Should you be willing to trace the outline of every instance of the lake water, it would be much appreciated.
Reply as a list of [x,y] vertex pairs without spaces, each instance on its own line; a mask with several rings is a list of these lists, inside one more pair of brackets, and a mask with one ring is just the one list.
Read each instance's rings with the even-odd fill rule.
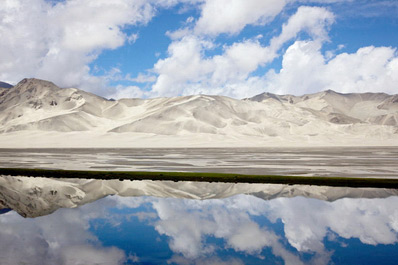
[[1,167],[25,167],[91,170],[123,170],[146,171],[180,171],[203,172],[221,172],[230,173],[253,174],[298,175],[307,176],[312,175],[327,176],[366,177],[389,177],[398,178],[398,148],[394,147],[316,147],[312,148],[212,148],[140,149],[0,149],[0,155]]
[[[0,265],[27,264],[85,264],[310,264],[398,264],[398,190],[339,188],[292,185],[172,182],[144,181],[120,181],[52,179],[0,176]],[[398,148],[373,148],[273,148],[157,149],[0,149],[1,167],[22,167],[103,170],[116,170],[222,172],[250,174],[271,174],[398,178]]]
[[0,201],[3,205],[0,217],[0,264],[199,264],[396,264],[398,260],[398,190],[341,188],[260,184],[244,184],[140,181],[62,180],[1,176]]

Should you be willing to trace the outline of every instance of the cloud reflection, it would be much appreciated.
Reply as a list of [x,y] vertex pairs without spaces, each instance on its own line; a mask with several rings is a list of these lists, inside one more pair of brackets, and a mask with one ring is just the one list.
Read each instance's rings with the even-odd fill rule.
[[61,209],[50,215],[33,219],[26,219],[14,212],[10,212],[1,216],[0,221],[0,247],[1,251],[0,264],[10,265],[15,264],[45,265],[50,264],[76,265],[81,264],[87,265],[94,264],[122,264],[126,258],[124,252],[115,247],[103,247],[97,237],[89,231],[90,221],[96,218],[107,215],[106,209],[115,204],[110,200],[106,200],[100,202],[102,204],[94,203],[75,209]]
[[286,236],[290,244],[300,251],[317,251],[323,248],[322,241],[327,234],[329,230],[346,239],[353,238],[358,238],[362,243],[371,245],[384,244],[392,244],[397,242],[398,197],[391,197],[384,199],[351,199],[345,198],[331,203],[298,197],[287,200],[282,198],[272,201],[268,216],[272,220],[282,219]]
[[157,200],[153,202],[153,208],[158,212],[160,220],[156,223],[155,228],[160,234],[164,234],[170,237],[170,248],[177,253],[181,253],[184,257],[194,259],[210,254],[214,253],[217,247],[210,244],[204,244],[206,235],[225,240],[226,248],[231,248],[237,252],[241,252],[261,258],[261,252],[266,247],[270,247],[274,255],[282,258],[286,264],[301,264],[299,257],[287,251],[283,245],[279,242],[279,238],[274,232],[252,220],[250,215],[246,208],[236,207],[240,203],[244,203],[245,200],[259,200],[264,203],[264,201],[251,196],[240,195],[233,198],[222,200],[196,201],[188,200],[177,200],[173,199]]
[[[143,260],[139,252],[126,253],[122,246],[117,244],[112,247],[104,246],[92,226],[95,220],[104,220],[117,230],[115,237],[120,233],[125,233],[123,224],[127,222],[140,222],[153,228],[163,239],[167,238],[168,245],[174,254],[168,257],[169,264],[244,264],[247,258],[254,258],[260,261],[282,261],[286,264],[328,264],[334,251],[324,245],[327,240],[346,244],[345,239],[355,238],[366,245],[393,244],[398,242],[398,197],[391,197],[380,199],[355,199],[345,198],[330,202],[301,197],[266,200],[250,195],[237,195],[226,199],[196,200],[171,198],[143,197],[127,197],[111,196],[75,209],[59,209],[53,214],[28,220],[13,212],[9,212],[0,216],[1,229],[0,234],[1,264],[121,264]],[[279,225],[281,231],[275,228]],[[159,237],[150,240],[156,241]]]
[[[357,238],[364,244],[372,245],[383,244],[393,244],[398,242],[397,234],[398,230],[398,197],[391,197],[383,199],[341,199],[333,202],[329,202],[301,197],[289,198],[279,198],[268,201],[252,196],[244,195],[239,195],[230,198],[200,201],[196,200],[166,199],[150,198],[151,203],[157,214],[159,219],[154,225],[155,229],[161,234],[167,235],[170,239],[169,244],[174,253],[180,254],[183,258],[191,260],[198,260],[218,252],[220,247],[206,241],[207,236],[222,239],[225,243],[224,248],[229,248],[246,255],[254,255],[261,259],[262,251],[266,248],[270,248],[274,256],[282,258],[286,264],[299,264],[303,263],[326,264],[330,261],[333,251],[324,247],[324,240],[335,241],[337,236],[344,239]],[[257,215],[265,217],[272,223],[282,222],[284,235],[279,235],[273,231],[273,227],[255,221]],[[119,207],[129,204],[135,198],[117,198]],[[298,252],[310,254],[311,260],[303,261]],[[291,247],[297,250],[293,252]]]

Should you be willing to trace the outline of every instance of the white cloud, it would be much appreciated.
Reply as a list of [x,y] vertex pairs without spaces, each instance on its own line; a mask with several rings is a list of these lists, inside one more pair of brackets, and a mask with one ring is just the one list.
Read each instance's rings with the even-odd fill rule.
[[[204,93],[209,94],[219,94],[240,98],[246,97],[266,91],[299,94],[329,89],[345,92],[382,92],[397,93],[397,53],[394,48],[382,47],[365,47],[352,54],[338,54],[339,48],[321,53],[322,43],[329,40],[328,29],[335,19],[334,14],[325,8],[302,6],[283,26],[279,35],[272,38],[268,46],[264,44],[265,39],[258,36],[223,46],[220,54],[208,56],[219,45],[214,38],[221,34],[237,35],[248,25],[265,25],[281,13],[286,5],[293,7],[305,3],[334,4],[330,7],[342,6],[342,2],[348,5],[358,7],[371,17],[373,13],[392,12],[397,5],[394,1],[366,1],[360,7],[351,0],[197,0],[193,1],[183,0],[80,0],[50,1],[42,0],[4,0],[0,6],[0,34],[2,38],[0,45],[0,80],[15,84],[23,78],[32,77],[50,80],[62,87],[76,87],[109,97],[171,96]],[[93,75],[90,66],[102,51],[121,47],[127,43],[132,44],[137,40],[139,32],[128,35],[123,31],[129,26],[147,24],[160,8],[169,8],[178,4],[183,13],[186,7],[200,9],[199,18],[188,17],[177,31],[167,32],[172,41],[168,49],[168,57],[159,59],[149,74],[141,74],[133,78],[123,73]],[[264,76],[254,75],[255,71],[273,61],[283,46],[292,39],[297,41],[283,54],[283,68],[280,72],[270,71]],[[108,82],[120,80],[145,83],[145,88],[134,86],[107,87]],[[306,40],[297,40],[297,36],[304,31],[311,37]],[[146,91],[153,81],[152,91]]]
[[125,98],[142,98],[144,95],[144,91],[142,91],[139,87],[135,86],[124,86],[118,85],[114,90],[116,91],[115,92],[108,95],[108,98],[118,99]]
[[211,68],[210,62],[204,61],[202,51],[207,47],[211,47],[212,43],[207,41],[201,40],[194,36],[187,36],[182,39],[171,43],[168,49],[169,57],[165,59],[160,59],[154,66],[154,71],[159,75],[156,82],[153,86],[153,92],[159,95],[172,95],[181,94],[186,82],[198,82],[207,75],[211,71],[210,66]]
[[194,30],[196,34],[203,34],[215,36],[221,33],[238,34],[246,25],[253,24],[263,25],[271,20],[281,12],[286,3],[285,0],[206,0],[202,7],[201,15],[196,25]]
[[129,74],[126,75],[124,79],[135,82],[140,83],[145,83],[152,82],[156,81],[156,77],[152,75],[145,74],[139,73],[137,77],[132,78]]
[[134,36],[128,36],[121,30],[125,26],[148,22],[154,14],[152,5],[143,0],[121,0],[111,1],[97,0],[65,1],[52,5],[44,0],[13,0],[6,1],[0,5],[0,34],[2,38],[0,45],[0,79],[15,83],[26,77],[35,77],[50,80],[63,87],[75,86],[98,93],[106,87],[106,79],[102,77],[97,77],[90,74],[89,63],[96,59],[97,55],[104,49],[116,49],[128,41],[132,41]]
[[306,93],[310,93],[329,89],[345,93],[354,92],[385,92],[395,94],[398,90],[398,56],[396,48],[386,47],[375,47],[371,46],[358,49],[356,53],[341,53],[329,60],[321,53],[321,43],[314,41],[297,41],[289,47],[283,57],[282,68],[278,74],[273,71],[268,72],[264,80],[265,90],[281,93],[291,93],[300,95]]
[[215,70],[212,75],[213,82],[220,84],[225,83],[229,80],[235,80],[233,79],[241,80],[245,79],[250,73],[254,71],[260,66],[273,60],[276,56],[275,51],[263,46],[256,40],[248,40],[234,44],[225,48],[223,56],[214,56],[213,59],[215,66]]
[[312,38],[320,41],[324,41],[328,39],[328,28],[334,21],[334,14],[324,8],[303,6],[298,8],[297,12],[289,18],[288,22],[283,25],[281,34],[271,40],[271,48],[275,50],[279,49],[285,42],[291,39],[296,37],[299,32],[304,31],[308,33]]
[[137,33],[132,33],[134,34],[130,34],[127,39],[129,44],[131,44],[135,43],[138,38],[139,38],[139,34]]
[[191,16],[186,19],[186,23],[192,23],[194,21],[194,17]]
[[[173,41],[169,47],[169,57],[159,60],[155,65],[153,71],[159,75],[149,95],[162,96],[197,94],[220,94],[238,98],[248,97],[266,91],[283,94],[287,93],[299,95],[330,89],[341,92],[385,92],[393,94],[397,93],[398,85],[398,57],[396,48],[386,47],[364,47],[353,53],[338,53],[344,46],[338,44],[336,49],[322,53],[323,44],[329,40],[328,31],[335,18],[333,13],[324,8],[301,6],[288,20],[282,27],[281,33],[271,39],[269,47],[262,45],[259,38],[250,39],[224,46],[220,55],[206,56],[207,51],[213,49],[218,45],[210,39],[194,35],[187,28],[173,33]],[[278,57],[278,52],[286,42],[297,38],[300,32],[306,32],[310,38],[306,40],[297,40],[288,48],[283,56],[282,69],[278,72],[271,70],[264,76],[251,75],[260,67],[265,66]]]
[[68,50],[84,52],[91,52],[97,49],[114,49],[124,44],[127,37],[121,30],[121,26],[148,22],[153,15],[152,7],[143,1],[119,0],[112,1],[94,0],[83,0],[79,1],[69,1],[58,4],[48,10],[48,20],[56,25],[55,31],[60,31],[60,46]]
[[327,28],[334,20],[333,14],[323,8],[315,7],[300,7],[294,15],[283,26],[281,34],[273,38],[269,46],[265,46],[260,43],[258,35],[254,38],[234,43],[229,46],[224,46],[222,54],[210,57],[205,55],[208,50],[214,49],[216,45],[213,41],[193,34],[187,29],[170,33],[174,40],[168,48],[169,57],[159,60],[154,66],[153,71],[159,76],[152,88],[152,96],[165,96],[195,94],[220,94],[240,98],[251,96],[264,91],[264,79],[250,75],[260,67],[272,62],[278,55],[277,53],[284,43],[296,37],[299,32],[304,31],[319,42],[327,40]]

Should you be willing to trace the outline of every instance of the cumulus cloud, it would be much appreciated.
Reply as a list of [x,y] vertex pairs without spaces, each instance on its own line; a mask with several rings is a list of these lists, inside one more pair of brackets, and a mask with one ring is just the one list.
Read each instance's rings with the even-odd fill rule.
[[[32,77],[50,80],[62,87],[76,87],[108,97],[138,97],[171,96],[203,93],[208,94],[218,94],[239,98],[251,96],[265,91],[298,94],[329,89],[345,92],[383,91],[393,93],[397,92],[397,53],[394,47],[364,47],[355,53],[334,54],[340,50],[323,51],[323,44],[329,40],[328,32],[336,16],[326,8],[310,6],[296,7],[302,4],[327,4],[345,15],[338,7],[350,7],[347,12],[353,12],[368,16],[396,13],[397,4],[393,1],[378,1],[368,0],[359,6],[352,0],[197,0],[117,0],[113,1],[99,0],[72,0],[58,1],[36,0],[4,0],[0,7],[0,34],[2,38],[0,45],[0,80],[15,84],[23,78]],[[196,17],[188,17],[177,30],[165,33],[171,40],[166,58],[159,59],[150,70],[133,78],[125,73],[95,75],[90,66],[104,50],[114,50],[126,45],[132,45],[140,37],[139,30],[127,35],[125,29],[132,26],[145,25],[163,8],[169,8],[178,5],[181,13],[188,7],[197,9],[200,14]],[[260,37],[250,36],[230,44],[217,43],[217,37],[222,33],[228,38],[236,36],[249,25],[266,25],[287,7],[298,9],[282,26],[280,33],[268,40]],[[281,70],[271,70],[266,75],[255,73],[259,69],[263,69],[280,56],[280,52],[292,40],[296,41],[283,55],[283,65]],[[113,81],[135,82],[127,85],[108,86]]]
[[[204,38],[195,34],[187,28],[172,34],[173,40],[168,50],[168,58],[158,60],[153,69],[158,76],[149,96],[165,96],[199,94],[219,94],[239,98],[243,98],[267,91],[282,94],[286,93],[300,95],[329,89],[345,93],[354,92],[385,92],[393,94],[397,93],[398,57],[396,48],[390,47],[375,47],[371,46],[358,49],[356,53],[338,53],[344,45],[337,45],[337,49],[329,51],[322,51],[325,42],[329,41],[328,31],[335,20],[334,14],[325,8],[317,7],[301,6],[282,26],[281,33],[270,40],[269,46],[264,45],[260,42],[261,38],[253,38],[234,43],[228,46],[224,45],[221,54],[206,57],[206,52],[217,46],[216,42],[210,38]],[[282,67],[280,71],[270,70],[264,75],[253,75],[255,71],[261,67],[266,66],[279,56],[278,52],[286,43],[293,39],[294,43],[288,47],[282,58]],[[296,40],[301,32],[308,33],[308,39],[302,40]],[[202,16],[197,23],[195,29],[200,25],[207,4],[204,4]],[[213,31],[217,35],[223,31]],[[237,31],[242,29],[237,27]]]
[[304,31],[310,35],[314,39],[320,41],[324,41],[328,39],[328,28],[334,21],[334,14],[324,8],[303,6],[298,8],[297,12],[289,18],[288,22],[282,26],[282,31],[280,35],[272,39],[270,44],[271,48],[275,50],[280,48],[285,42],[297,36],[298,32]]
[[201,15],[196,25],[194,30],[196,34],[205,34],[215,36],[222,33],[237,34],[247,25],[253,24],[262,25],[270,21],[281,12],[286,3],[285,0],[206,0],[202,7]]
[[358,49],[355,53],[341,53],[337,55],[329,60],[321,52],[322,47],[320,43],[315,41],[297,41],[289,47],[283,57],[282,68],[278,74],[272,70],[268,72],[263,81],[265,90],[280,93],[292,93],[300,95],[306,93],[310,93],[329,89],[345,93],[354,92],[385,92],[393,94],[398,92],[398,56],[396,48],[386,47],[375,47],[371,46]]
[[[218,87],[221,88],[218,92],[222,92],[226,83],[231,82],[238,82],[246,79],[248,75],[260,65],[272,60],[275,54],[264,47],[256,40],[249,40],[224,47],[224,53],[210,58],[204,57],[204,50],[211,49],[214,45],[212,42],[204,40],[192,35],[171,43],[168,51],[170,56],[165,59],[161,59],[155,64],[154,71],[159,75],[153,87],[152,93],[156,95],[168,95],[206,93],[215,93]],[[235,93],[232,90],[230,94]]]
[[281,34],[272,39],[269,46],[262,45],[257,37],[234,43],[228,46],[224,46],[221,54],[210,57],[205,55],[205,51],[213,49],[217,45],[210,39],[206,39],[191,33],[173,41],[168,48],[168,58],[160,59],[154,66],[153,71],[159,75],[152,89],[152,95],[160,95],[165,96],[195,94],[201,93],[208,94],[221,94],[239,98],[250,96],[264,91],[264,79],[250,75],[260,67],[268,64],[278,57],[278,50],[288,41],[296,37],[299,32],[304,31],[320,43],[327,40],[327,28],[334,20],[333,14],[323,8],[315,7],[300,7],[294,15],[283,25]]
[[111,98],[115,99],[130,98],[141,98],[145,95],[144,91],[142,91],[140,87],[136,86],[125,86],[119,85],[114,88],[114,91],[116,92],[108,94],[108,97]]
[[127,25],[135,25],[139,23],[147,23],[154,14],[153,7],[146,1],[120,0],[112,1],[84,0],[80,1],[70,0],[52,4],[43,0],[6,0],[0,7],[0,34],[2,38],[0,45],[0,79],[13,83],[17,82],[25,77],[36,77],[50,80],[61,86],[67,87],[76,86],[99,93],[106,87],[106,78],[91,75],[89,64],[105,49],[115,49],[121,46],[127,41],[133,42],[137,36],[133,35],[127,36],[121,29]]

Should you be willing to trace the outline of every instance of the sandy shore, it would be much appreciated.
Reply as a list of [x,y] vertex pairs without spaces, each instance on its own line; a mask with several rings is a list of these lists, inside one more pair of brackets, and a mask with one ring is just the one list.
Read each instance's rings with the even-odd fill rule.
[[0,134],[0,147],[3,148],[159,148],[212,147],[301,147],[324,146],[398,146],[398,136],[389,138],[378,137],[377,135],[373,137],[364,135],[347,135],[344,137],[334,137],[330,135],[307,137],[302,136],[280,137],[232,136],[208,134],[168,135],[159,135],[144,133],[112,133],[90,132],[70,132],[66,133],[56,132],[32,131],[23,131],[19,132],[5,133]]

